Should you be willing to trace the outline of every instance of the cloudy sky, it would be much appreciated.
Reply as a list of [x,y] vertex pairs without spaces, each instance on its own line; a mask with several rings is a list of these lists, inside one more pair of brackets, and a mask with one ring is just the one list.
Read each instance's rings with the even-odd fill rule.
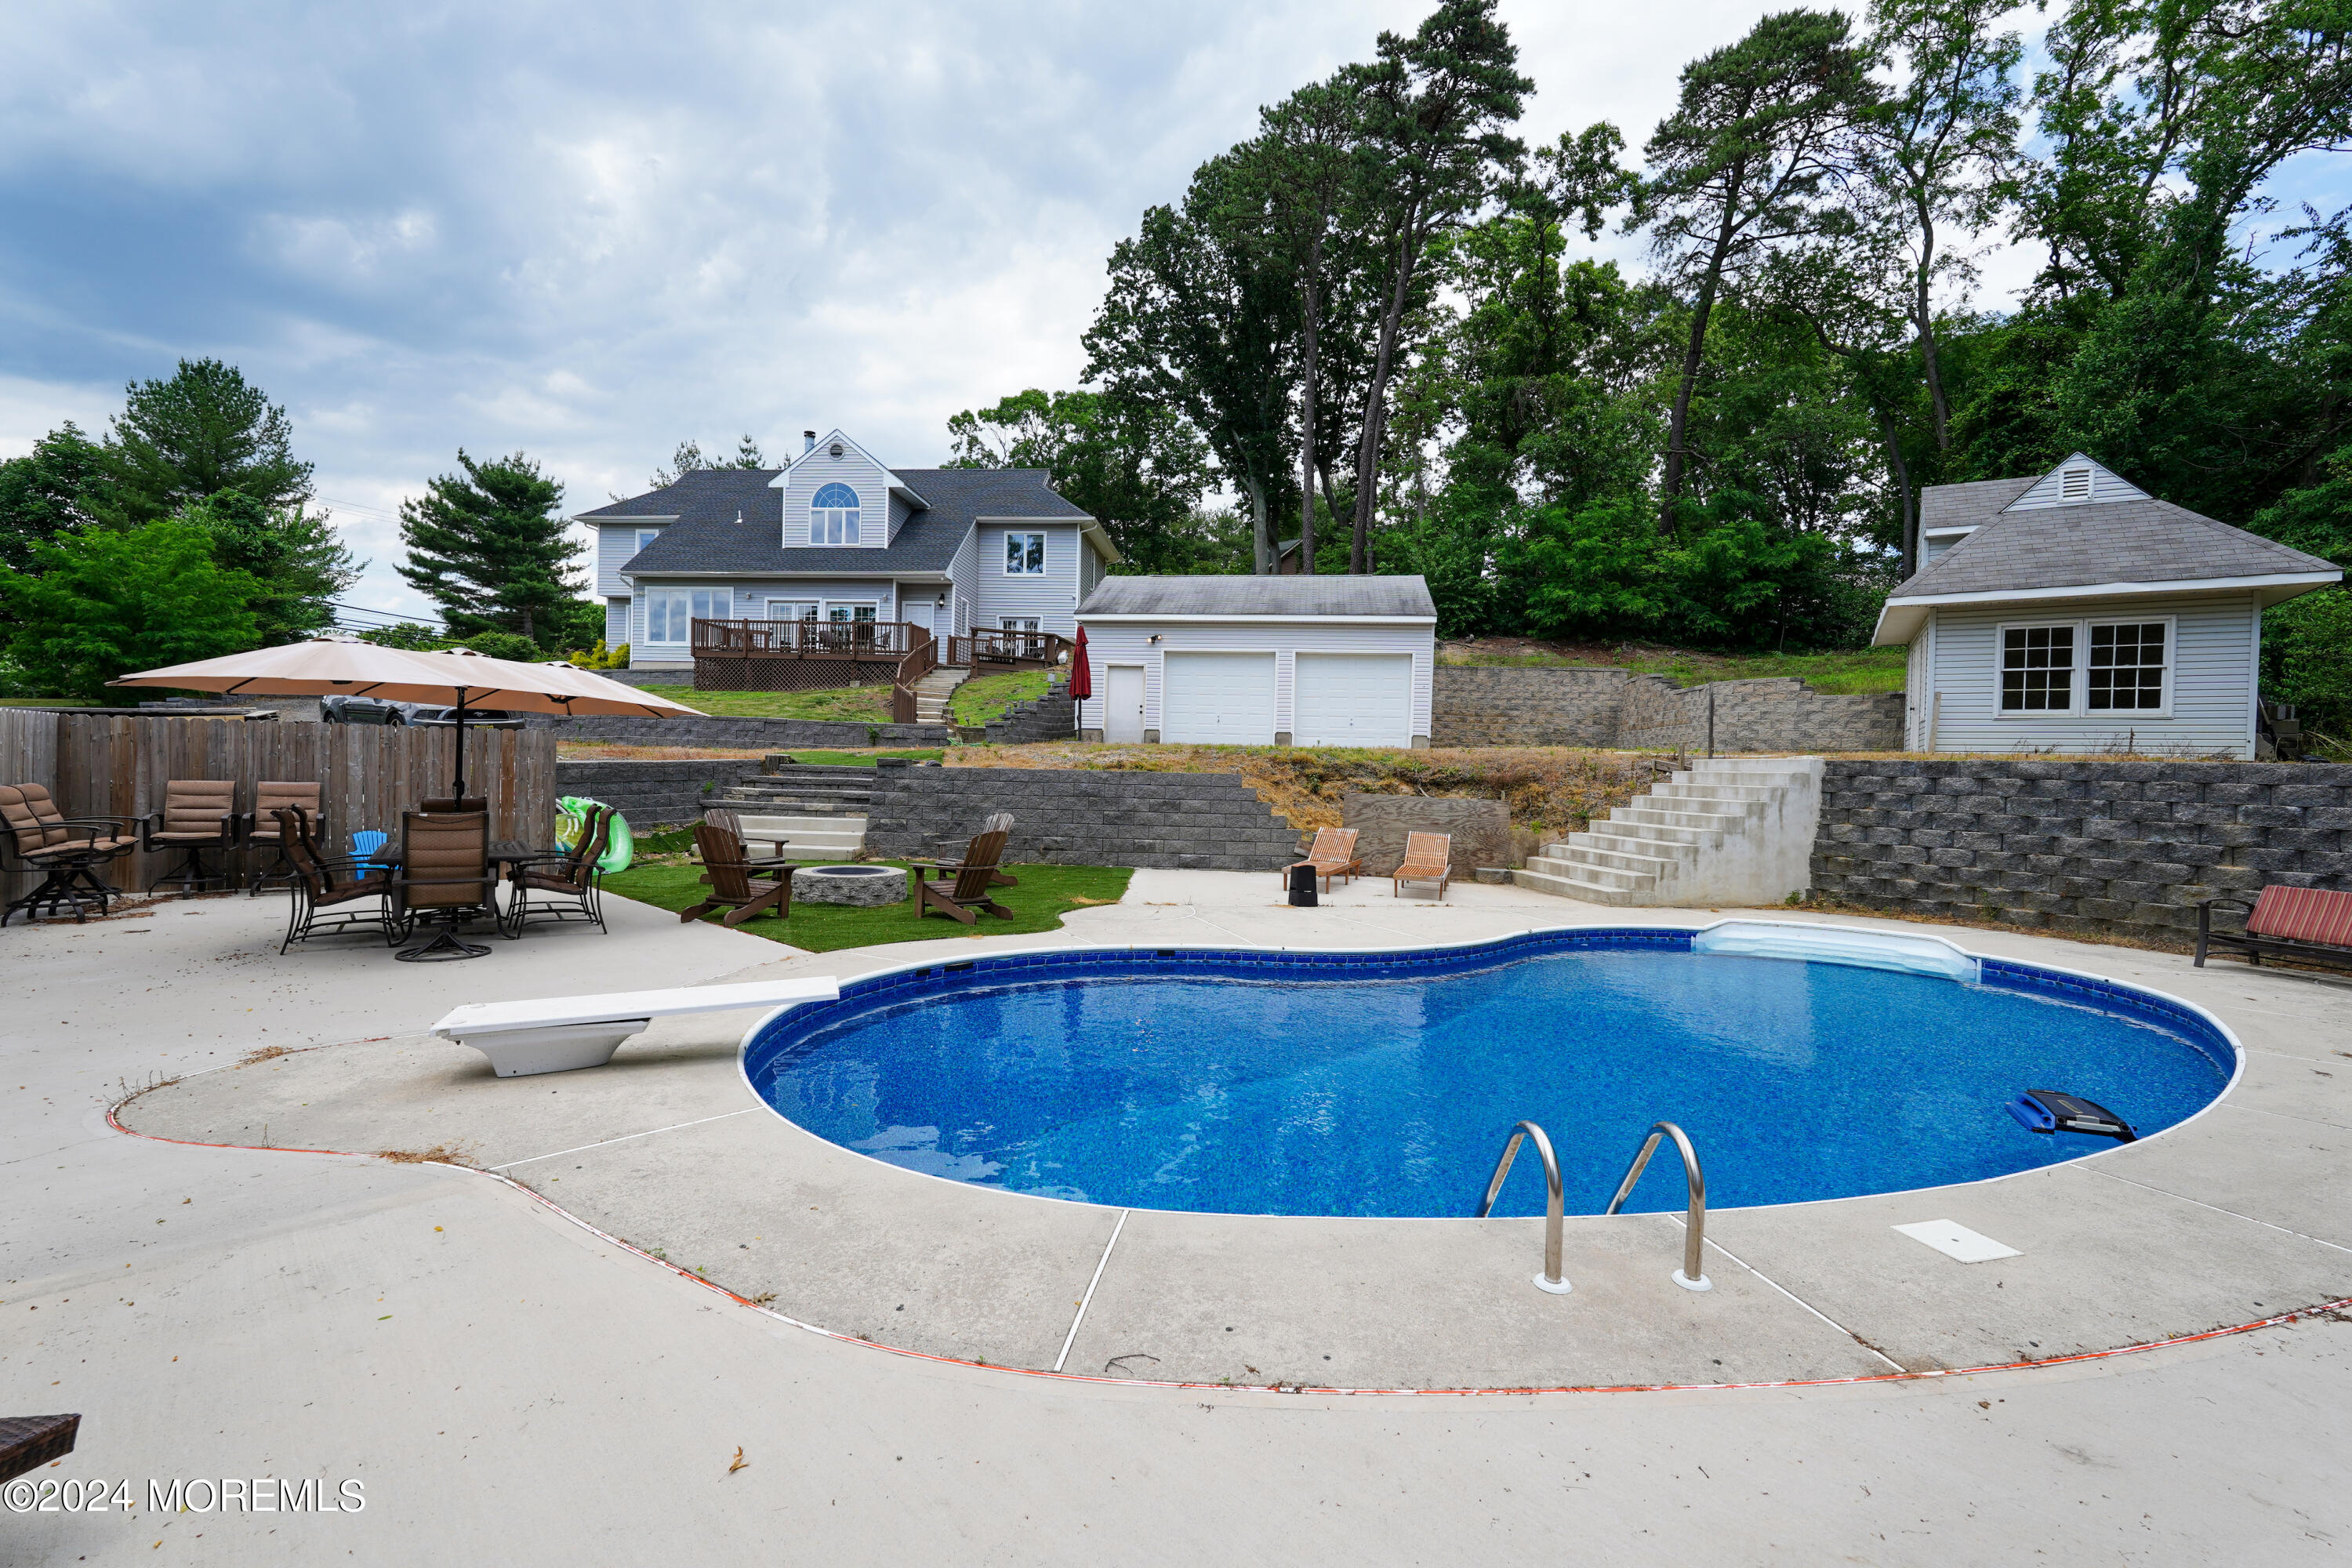
[[[529,451],[566,485],[570,510],[635,492],[682,437],[725,447],[747,430],[776,455],[809,428],[845,427],[887,459],[919,467],[942,459],[949,416],[1028,385],[1073,385],[1108,249],[1147,205],[1175,197],[1196,163],[1251,132],[1256,109],[1418,21],[1423,0],[1121,0],[1117,4],[630,5],[182,5],[19,0],[0,59],[0,457],[68,417],[101,431],[129,379],[167,374],[178,356],[226,358],[288,405],[322,497],[372,566],[352,600],[402,612],[422,607],[393,574],[397,500],[469,452]],[[1733,0],[1671,0],[1650,5],[1507,0],[1503,10],[1538,89],[1523,129],[1530,141],[1609,118],[1637,145],[1672,100],[1682,62],[1741,35],[1767,6]]]

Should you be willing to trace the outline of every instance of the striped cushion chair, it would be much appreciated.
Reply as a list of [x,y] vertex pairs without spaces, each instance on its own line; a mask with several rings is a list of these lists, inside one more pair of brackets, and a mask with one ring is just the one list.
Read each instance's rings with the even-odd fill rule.
[[184,897],[191,896],[211,882],[226,882],[226,861],[218,871],[204,861],[205,849],[230,850],[237,842],[239,823],[236,812],[236,783],[225,780],[168,780],[163,809],[145,818],[142,847],[151,853],[183,853],[185,858],[150,885],[152,889],[172,882]]
[[79,924],[91,906],[103,915],[115,890],[97,875],[97,867],[140,847],[130,823],[119,818],[68,818],[59,811],[46,786],[32,783],[0,787],[0,847],[11,853],[16,869],[43,874],[40,886],[0,909],[0,926],[21,909],[33,919],[70,910]]
[[[2200,900],[2195,964],[2202,967],[2210,948],[2245,952],[2251,963],[2258,965],[2265,955],[2352,968],[2352,892],[2273,885],[2264,888],[2253,904],[2238,898],[2220,897]],[[2242,932],[2233,933],[2212,930],[2212,911],[2216,907],[2246,909]]]

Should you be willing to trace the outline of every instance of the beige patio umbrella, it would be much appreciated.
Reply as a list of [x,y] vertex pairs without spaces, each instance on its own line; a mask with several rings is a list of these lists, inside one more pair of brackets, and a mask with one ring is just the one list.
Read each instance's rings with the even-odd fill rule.
[[[364,696],[403,701],[576,715],[702,716],[696,710],[575,667],[501,660],[470,653],[409,651],[360,642],[320,639],[130,674],[108,683],[112,686],[210,691],[234,696]],[[464,723],[457,725],[456,796],[464,796]]]

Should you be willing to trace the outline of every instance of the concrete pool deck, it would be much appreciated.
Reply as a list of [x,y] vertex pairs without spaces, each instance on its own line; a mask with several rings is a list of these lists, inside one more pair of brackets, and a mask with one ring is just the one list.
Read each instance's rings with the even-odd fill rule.
[[[792,1327],[642,1261],[514,1190],[464,1170],[343,1156],[180,1146],[113,1131],[103,1114],[129,1085],[235,1062],[252,1050],[418,1034],[450,1004],[611,989],[617,976],[714,984],[774,960],[772,943],[614,900],[612,938],[574,931],[493,944],[495,958],[419,974],[364,942],[278,956],[282,909],[240,899],[163,905],[102,924],[0,930],[10,1001],[1,1029],[0,1411],[85,1413],[79,1449],[45,1479],[128,1485],[134,1507],[0,1516],[0,1559],[12,1563],[414,1563],[445,1559],[572,1568],[690,1552],[845,1563],[1454,1563],[1574,1555],[1601,1563],[2005,1564],[2030,1560],[2166,1563],[2338,1562],[2352,1524],[2341,1459],[2352,1440],[2352,1347],[2342,1313],[2095,1361],[1953,1377],[1782,1389],[1454,1397],[1206,1391],[1041,1378],[884,1352]],[[149,1482],[226,1475],[362,1482],[365,1511],[154,1513]],[[2352,994],[2283,974],[2216,969],[2242,1033],[2258,1015],[2324,1048],[2352,1048]],[[1160,882],[1158,921],[1257,892]],[[2185,961],[2056,944],[2093,969],[2112,956],[2187,974]],[[731,1025],[667,1047],[732,1058]],[[1544,921],[1617,916],[1524,894]],[[1534,1296],[1531,1239],[1498,1287]],[[1592,1262],[1570,1252],[1580,1298],[1599,1288]],[[650,1105],[614,1105],[618,1130],[647,1126]],[[2316,1194],[2337,1234],[2347,1205],[2340,1187]],[[1969,945],[2006,952],[2006,937],[1955,931]],[[1671,1245],[1642,1261],[1664,1287]],[[1924,1278],[1954,1290],[1958,1264]],[[2201,1265],[2164,1238],[2178,1269]]]
[[[590,1226],[797,1321],[880,1345],[997,1367],[1201,1384],[1425,1390],[1805,1382],[2008,1365],[2179,1339],[2352,1294],[2351,996],[2339,987],[2158,954],[2002,933],[1945,930],[1970,950],[2088,971],[2198,1001],[2231,1024],[2250,1053],[2240,1085],[2213,1110],[2161,1138],[2020,1176],[1925,1192],[1711,1214],[1706,1295],[1676,1288],[1680,1221],[1658,1215],[1568,1220],[1565,1298],[1534,1290],[1542,1222],[1280,1218],[1119,1210],[967,1187],[881,1164],[800,1131],[752,1100],[735,1066],[745,1015],[663,1019],[600,1070],[499,1080],[477,1053],[413,1030],[199,1074],[135,1100],[121,1124],[161,1139],[361,1152],[443,1151],[529,1187]],[[1122,904],[1075,912],[1061,931],[766,958],[707,980],[837,974],[1010,948],[1135,942],[1369,947],[1475,940],[1541,924],[1704,924],[1714,910],[1602,910],[1510,888],[1457,886],[1448,904],[1389,898],[1386,883],[1357,882],[1311,911],[1287,908],[1270,876],[1144,871]],[[2018,1248],[2020,1257],[1963,1266],[1892,1228],[1941,1218]],[[470,1000],[480,963],[432,972],[435,992]]]

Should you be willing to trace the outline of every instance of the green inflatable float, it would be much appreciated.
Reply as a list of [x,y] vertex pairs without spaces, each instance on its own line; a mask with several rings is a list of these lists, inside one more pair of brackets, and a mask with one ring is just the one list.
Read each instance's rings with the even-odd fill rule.
[[[616,812],[611,817],[606,849],[598,862],[599,872],[609,874],[625,870],[632,862],[634,851],[632,832],[625,819]],[[556,832],[557,844],[567,849],[574,846],[584,828],[587,809],[606,804],[591,798],[566,796],[558,801],[560,816]]]

